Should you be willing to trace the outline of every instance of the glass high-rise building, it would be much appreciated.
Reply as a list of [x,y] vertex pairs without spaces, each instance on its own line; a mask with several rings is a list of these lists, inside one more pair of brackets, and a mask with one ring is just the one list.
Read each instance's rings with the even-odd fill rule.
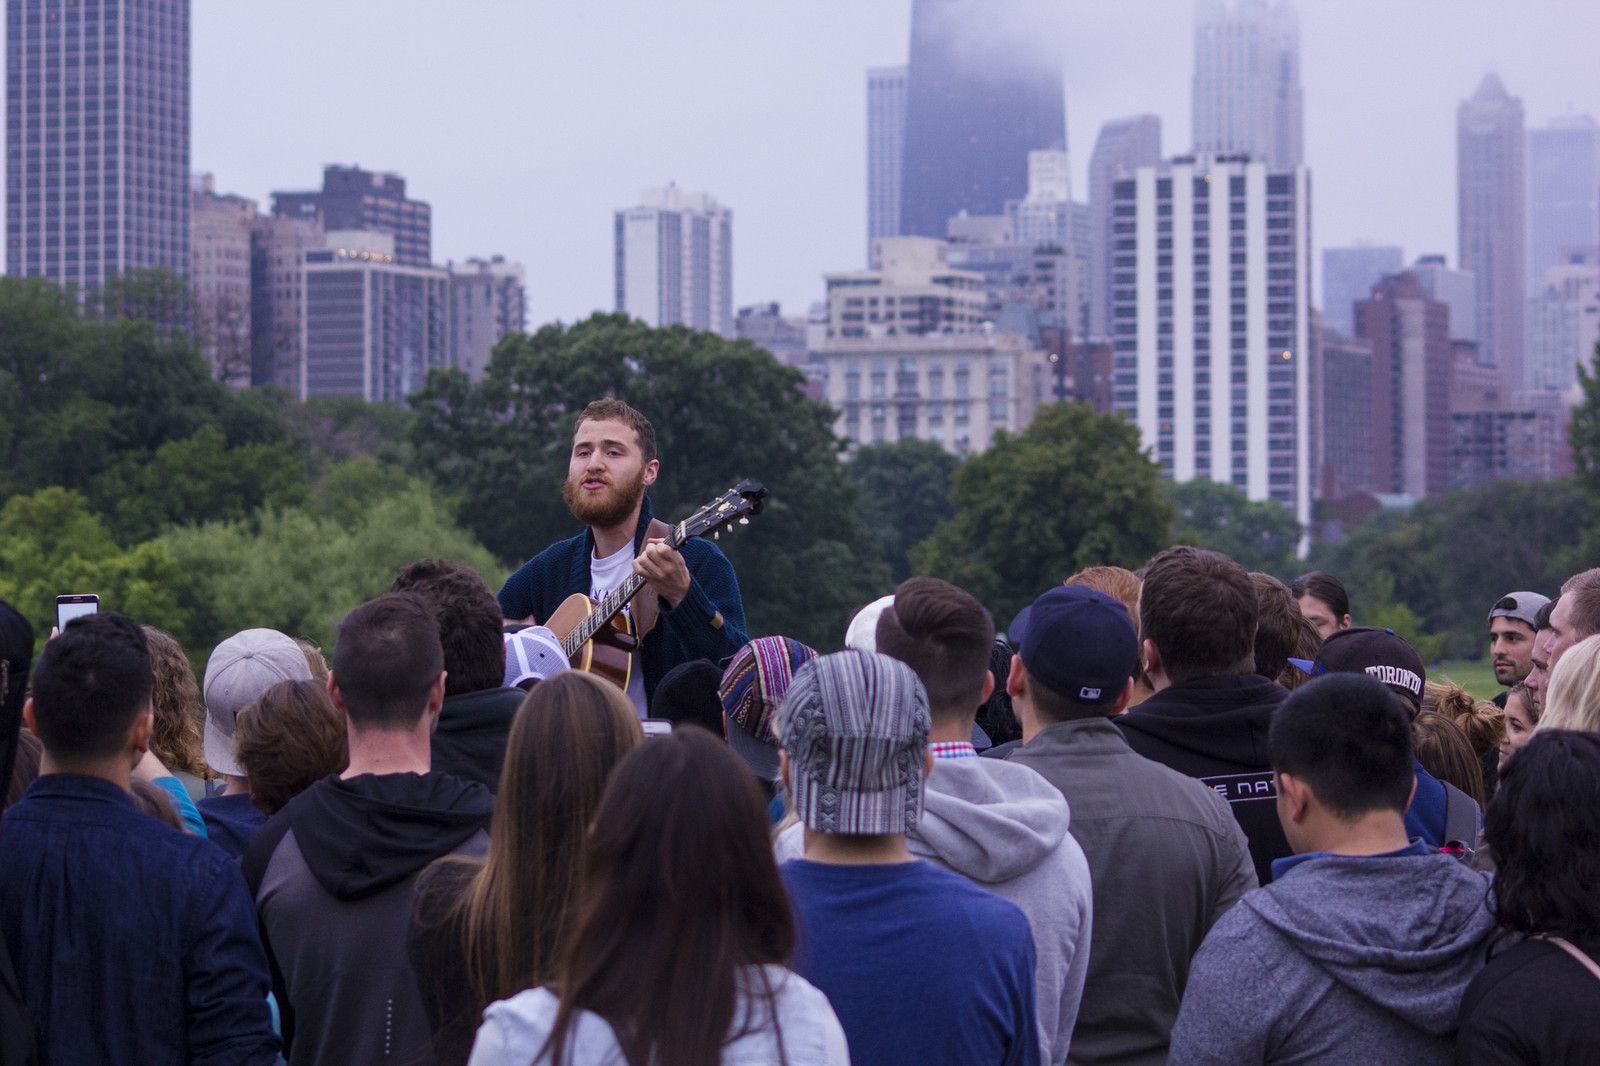
[[1524,116],[1521,101],[1511,97],[1498,77],[1489,73],[1471,98],[1460,105],[1457,118],[1459,267],[1475,274],[1478,358],[1481,364],[1498,367],[1505,387],[1513,391],[1523,387],[1524,310],[1527,296],[1525,283]]
[[1527,131],[1526,153],[1527,211],[1527,287],[1536,296],[1544,291],[1546,269],[1567,264],[1565,249],[1583,249],[1600,243],[1600,128],[1589,115],[1555,117],[1548,126]]
[[1324,249],[1322,259],[1322,312],[1324,325],[1346,338],[1354,337],[1354,303],[1369,298],[1372,286],[1385,276],[1399,272],[1403,262],[1403,250],[1398,246],[1364,246]]
[[1269,6],[1266,0],[1238,0],[1237,4],[1214,0],[1203,0],[1197,7],[1192,105],[1195,152],[1248,156],[1274,167],[1290,168],[1303,162],[1303,100],[1300,82],[1298,15],[1289,0],[1281,0]]
[[1028,192],[1028,153],[1035,150],[1066,151],[1064,95],[1060,68],[1031,56],[1026,49],[993,42],[980,46],[964,28],[974,6],[967,0],[913,0],[909,67],[906,85],[906,123],[898,234],[946,238],[948,220],[964,210],[973,215],[1004,215],[1006,202],[1023,199]]
[[870,261],[876,238],[897,236],[900,232],[901,188],[905,140],[907,67],[869,68],[867,76],[868,237],[867,241],[869,266],[876,268],[877,264]]
[[190,271],[190,191],[189,0],[7,0],[7,273],[42,278],[91,288],[127,269],[165,267],[182,276]]

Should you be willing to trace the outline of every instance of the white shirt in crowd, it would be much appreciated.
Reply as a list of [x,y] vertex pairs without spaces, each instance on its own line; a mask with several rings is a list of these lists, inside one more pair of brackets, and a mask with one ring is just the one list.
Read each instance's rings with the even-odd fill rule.
[[[633,544],[630,542],[621,549],[602,559],[591,552],[591,587],[589,595],[596,601],[601,600],[624,581],[631,573],[634,556]],[[633,654],[627,694],[641,719],[648,716],[640,657],[637,649]],[[631,607],[625,607],[623,612],[631,617]]]
[[[826,997],[807,981],[781,966],[762,966],[775,991],[776,1027],[771,1017],[723,1048],[722,1066],[765,1066],[780,1063],[777,1033],[781,1031],[783,1059],[789,1066],[850,1066],[846,1037]],[[559,1004],[556,996],[542,987],[487,1006],[467,1066],[539,1066],[550,1063],[548,1053],[534,1060],[551,1033]],[[588,1011],[579,1011],[569,1029],[563,1066],[627,1066],[610,1024]],[[742,997],[735,1011],[734,1033],[748,1024],[751,1002]]]

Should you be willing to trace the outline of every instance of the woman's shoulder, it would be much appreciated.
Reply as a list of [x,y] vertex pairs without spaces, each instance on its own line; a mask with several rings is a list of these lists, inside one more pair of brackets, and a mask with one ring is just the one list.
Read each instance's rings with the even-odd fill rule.
[[[849,1061],[843,1030],[825,995],[804,978],[783,966],[769,965],[748,967],[741,985],[746,1006],[755,1012],[745,1016],[749,1033],[729,1044],[722,1061],[727,1065],[773,1061],[769,1054],[776,1051],[775,1029],[780,1033],[785,1058],[791,1066],[828,1066]],[[771,991],[773,1016],[767,1016],[757,1000],[765,988]]]
[[[559,1006],[559,999],[545,987],[523,991],[510,998],[492,1003],[486,1008],[468,1066],[500,1066],[505,1063],[519,1066],[548,1062],[548,1056],[539,1056],[552,1031]],[[622,1066],[624,1060],[612,1029],[602,1018],[587,1011],[578,1011],[569,1030],[563,1061],[574,1066]]]

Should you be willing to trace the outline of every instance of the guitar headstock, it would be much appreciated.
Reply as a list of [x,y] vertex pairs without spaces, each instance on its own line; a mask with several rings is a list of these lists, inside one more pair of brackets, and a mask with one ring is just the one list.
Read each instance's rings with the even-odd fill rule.
[[701,508],[679,524],[680,537],[685,540],[697,536],[714,535],[733,522],[745,522],[749,516],[759,514],[768,491],[761,483],[747,479]]

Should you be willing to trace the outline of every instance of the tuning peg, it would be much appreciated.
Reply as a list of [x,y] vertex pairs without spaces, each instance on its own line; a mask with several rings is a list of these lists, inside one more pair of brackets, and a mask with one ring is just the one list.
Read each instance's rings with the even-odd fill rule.
[[749,521],[747,516],[742,516],[739,520],[739,525],[748,525]]
[[720,530],[718,530],[713,532],[713,540],[720,540]]

